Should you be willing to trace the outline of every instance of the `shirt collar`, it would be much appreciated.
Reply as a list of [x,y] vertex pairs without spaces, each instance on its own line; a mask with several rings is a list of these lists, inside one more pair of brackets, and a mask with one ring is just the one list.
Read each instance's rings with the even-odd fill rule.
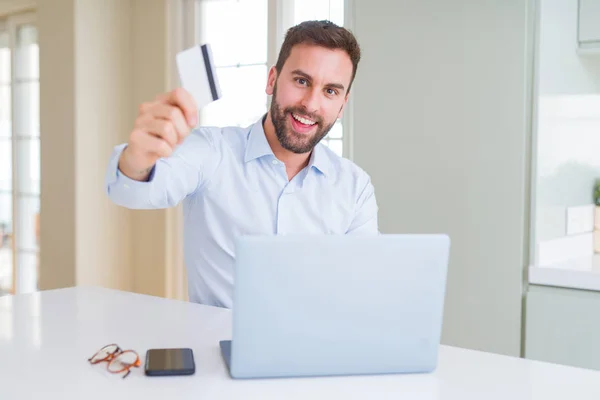
[[259,120],[254,124],[251,127],[248,137],[248,141],[245,152],[244,161],[247,162],[261,157],[267,155],[274,155],[270,146],[267,141],[263,126],[263,123],[266,117],[266,115]]
[[308,166],[316,168],[320,172],[327,177],[330,172],[331,162],[324,145],[320,143],[315,146],[312,152],[309,162]]
[[[245,152],[244,161],[247,162],[268,155],[275,156],[266,138],[263,125],[266,118],[265,114],[261,119],[251,126],[248,136],[248,141]],[[316,169],[324,175],[327,176],[331,170],[331,161],[323,144],[319,143],[313,150],[310,157],[308,166]]]

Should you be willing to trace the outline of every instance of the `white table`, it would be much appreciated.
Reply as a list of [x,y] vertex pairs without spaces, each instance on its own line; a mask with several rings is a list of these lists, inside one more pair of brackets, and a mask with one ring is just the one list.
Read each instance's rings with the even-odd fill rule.
[[[37,398],[52,399],[237,399],[412,399],[454,399],[458,400],[529,399],[600,399],[600,372],[556,365],[444,346],[440,348],[439,368],[431,374],[252,380],[232,380],[221,357],[218,341],[231,338],[231,319],[229,310],[117,291],[90,287],[80,287],[0,298],[0,400]],[[139,351],[143,363],[146,349],[166,347],[192,347],[196,360],[196,374],[191,376],[169,377],[145,377],[143,368],[135,369],[125,380],[106,372],[105,364],[89,365],[87,360],[99,347],[114,342],[124,348]]]

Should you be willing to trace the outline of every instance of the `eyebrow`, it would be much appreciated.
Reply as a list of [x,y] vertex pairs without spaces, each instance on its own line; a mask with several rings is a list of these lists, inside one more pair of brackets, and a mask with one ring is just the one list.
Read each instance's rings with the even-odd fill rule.
[[[298,75],[302,76],[308,80],[311,81],[313,80],[311,76],[308,74],[302,71],[302,70],[297,69],[293,71],[292,72],[293,75]],[[344,91],[345,90],[344,85],[337,83],[330,83],[325,86],[332,88],[336,88],[342,91]]]

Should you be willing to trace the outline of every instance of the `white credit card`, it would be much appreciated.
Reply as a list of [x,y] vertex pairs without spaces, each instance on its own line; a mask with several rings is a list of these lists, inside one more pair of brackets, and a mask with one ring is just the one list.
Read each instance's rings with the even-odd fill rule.
[[176,62],[182,87],[188,91],[194,97],[199,110],[212,102],[217,100],[221,97],[221,93],[215,70],[211,49],[209,44],[202,44],[179,52],[176,56]]

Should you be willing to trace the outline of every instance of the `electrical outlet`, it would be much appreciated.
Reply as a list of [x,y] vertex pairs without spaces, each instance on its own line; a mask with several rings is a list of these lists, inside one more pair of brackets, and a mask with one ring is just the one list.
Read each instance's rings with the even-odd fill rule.
[[585,205],[583,206],[568,207],[566,215],[566,235],[573,235],[591,232],[594,230],[594,205]]

